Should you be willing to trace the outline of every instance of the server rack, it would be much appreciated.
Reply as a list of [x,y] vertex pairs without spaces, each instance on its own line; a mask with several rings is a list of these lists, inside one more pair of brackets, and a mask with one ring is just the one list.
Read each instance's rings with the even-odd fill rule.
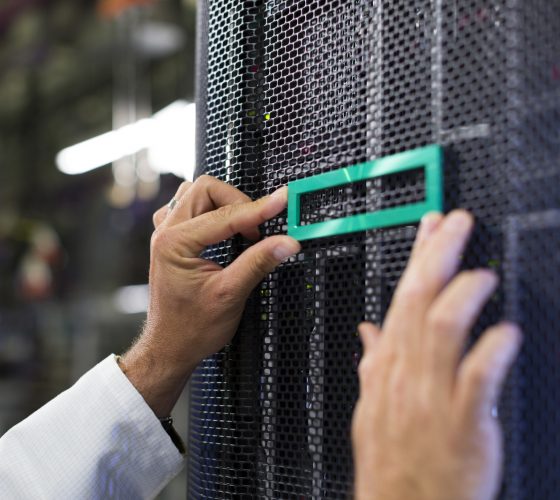
[[[503,277],[502,286],[486,309],[473,335],[474,341],[483,328],[505,316],[519,322],[527,335],[524,349],[511,376],[499,412],[504,427],[507,459],[501,497],[510,500],[556,498],[560,479],[560,369],[559,297],[560,189],[560,1],[545,0],[201,0],[199,16],[198,113],[198,170],[224,179],[256,199],[286,183],[432,144],[440,144],[445,155],[443,191],[446,209],[463,206],[474,213],[478,227],[464,259],[464,267],[491,266]],[[381,322],[409,254],[417,226],[409,224],[305,241],[301,253],[277,268],[252,295],[234,342],[217,355],[205,361],[192,378],[189,448],[189,498],[346,498],[351,491],[350,416],[358,393],[356,367],[361,352],[354,328],[361,319]],[[426,196],[421,171],[410,171],[316,193],[302,200],[302,224],[408,204]],[[247,244],[237,237],[210,249],[207,256],[226,266]],[[287,222],[284,213],[263,227],[265,235],[285,233]]]

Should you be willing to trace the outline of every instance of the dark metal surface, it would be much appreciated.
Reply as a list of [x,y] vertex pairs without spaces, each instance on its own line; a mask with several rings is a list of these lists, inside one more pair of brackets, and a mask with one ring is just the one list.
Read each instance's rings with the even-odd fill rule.
[[[520,322],[526,333],[525,348],[510,380],[499,413],[504,425],[507,451],[503,499],[556,499],[560,462],[557,430],[560,426],[558,282],[560,113],[560,2],[553,0],[453,0],[362,0],[346,1],[216,0],[206,3],[208,22],[208,73],[199,76],[207,91],[203,153],[205,171],[238,187],[253,197],[264,195],[287,182],[429,144],[441,144],[445,149],[445,208],[465,207],[477,217],[477,229],[464,261],[465,267],[490,266],[504,278],[503,285],[489,304],[475,330],[473,340],[484,327],[506,316]],[[381,322],[412,245],[416,227],[402,227],[305,242],[301,254],[280,266],[253,294],[236,338],[223,352],[204,362],[193,378],[189,473],[189,498],[345,498],[351,491],[350,418],[357,394],[356,366],[361,352],[354,332],[360,319]],[[419,179],[398,175],[353,186],[353,192],[334,192],[308,198],[302,220],[325,220],[334,214],[377,209],[422,197]],[[240,239],[214,246],[209,255],[225,266],[246,246]],[[285,218],[281,216],[264,226],[264,234],[285,233]]]

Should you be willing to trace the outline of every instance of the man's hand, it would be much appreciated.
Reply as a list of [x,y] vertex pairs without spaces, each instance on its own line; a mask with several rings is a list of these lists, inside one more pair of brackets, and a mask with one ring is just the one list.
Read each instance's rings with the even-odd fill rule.
[[122,369],[159,417],[168,416],[190,375],[204,358],[220,350],[232,339],[240,320],[246,300],[255,286],[282,261],[300,250],[299,242],[287,236],[275,236],[267,238],[253,245],[226,268],[199,257],[207,246],[223,241],[239,233],[252,240],[259,239],[258,226],[282,211],[287,204],[287,187],[255,202],[235,188],[208,176],[201,176],[195,183],[184,182],[175,196],[177,202],[174,208],[163,207],[154,216],[155,229],[151,244],[150,285],[150,302],[146,325],[140,338],[121,360]]
[[521,336],[516,327],[505,323],[490,328],[463,359],[462,354],[470,330],[484,305],[496,288],[497,278],[492,272],[485,270],[463,272],[453,279],[473,226],[472,217],[464,211],[456,211],[444,218],[438,214],[429,214],[422,223],[409,264],[396,291],[382,331],[370,324],[359,325],[365,353],[359,367],[360,397],[354,413],[353,434],[357,500],[491,500],[497,493],[501,475],[502,449],[500,427],[491,413],[498,400],[502,384],[518,350]]

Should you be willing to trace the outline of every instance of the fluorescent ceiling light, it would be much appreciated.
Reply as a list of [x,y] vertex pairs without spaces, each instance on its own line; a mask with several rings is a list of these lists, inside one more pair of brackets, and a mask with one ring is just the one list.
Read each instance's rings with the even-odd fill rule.
[[67,148],[58,153],[56,160],[57,167],[61,172],[71,175],[81,174],[111,163],[127,156],[135,154],[144,149],[148,149],[148,159],[152,168],[158,173],[172,173],[183,178],[192,179],[194,173],[195,153],[195,104],[184,101],[177,101],[156,114],[152,117],[104,134]]
[[137,153],[146,147],[152,131],[153,125],[150,119],[145,119],[115,131],[109,132],[62,150],[57,156],[56,161],[60,171],[72,175],[86,172],[107,164],[124,157]]
[[194,177],[195,163],[195,132],[196,114],[195,105],[184,102],[177,101],[154,115],[153,120],[154,124],[152,142],[148,149],[148,162],[152,169],[160,173],[171,173],[191,181]]
[[149,285],[133,285],[131,286],[126,286],[118,289],[115,293],[113,299],[114,304],[117,310],[118,311],[125,314],[135,314],[144,313],[147,311],[149,299]]
[[148,57],[159,58],[172,54],[180,50],[185,44],[185,37],[181,29],[169,23],[148,21],[139,27],[133,35],[136,49],[143,55]]

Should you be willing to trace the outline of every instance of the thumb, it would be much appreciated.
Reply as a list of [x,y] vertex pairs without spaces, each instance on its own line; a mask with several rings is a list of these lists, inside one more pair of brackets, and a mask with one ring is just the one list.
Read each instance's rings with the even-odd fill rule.
[[381,330],[375,325],[371,323],[366,322],[362,322],[358,327],[360,338],[362,342],[364,356],[373,354],[381,336]]
[[363,354],[358,367],[358,371],[360,387],[360,395],[362,396],[373,391],[375,386],[379,384],[379,378],[377,371],[377,360],[375,355],[381,339],[382,332],[377,326],[367,322],[362,322],[358,328],[363,347]]
[[301,246],[298,241],[290,237],[277,235],[267,238],[252,246],[244,252],[232,263],[222,271],[222,278],[234,289],[244,296],[248,296],[255,287],[270,273],[280,264],[289,257],[294,255],[301,250]]
[[468,426],[474,425],[490,416],[492,409],[498,402],[503,384],[520,348],[521,340],[521,333],[516,325],[503,323],[488,330],[464,359],[459,370],[457,392],[459,418]]

